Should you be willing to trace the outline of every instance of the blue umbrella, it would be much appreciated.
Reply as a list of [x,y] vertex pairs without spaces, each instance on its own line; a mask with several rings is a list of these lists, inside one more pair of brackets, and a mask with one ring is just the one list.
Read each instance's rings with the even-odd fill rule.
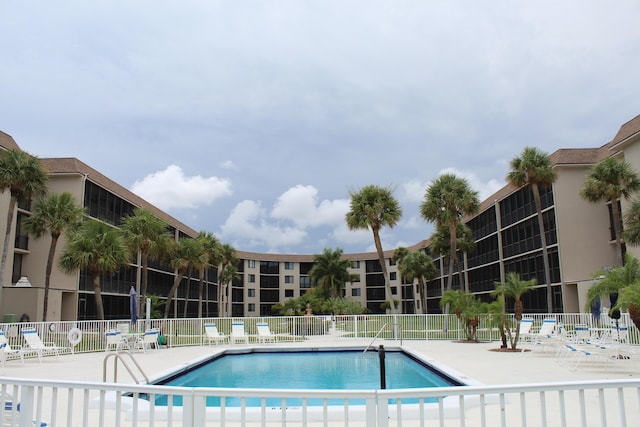
[[132,286],[130,290],[130,306],[131,322],[134,326],[137,322],[137,293],[133,286]]

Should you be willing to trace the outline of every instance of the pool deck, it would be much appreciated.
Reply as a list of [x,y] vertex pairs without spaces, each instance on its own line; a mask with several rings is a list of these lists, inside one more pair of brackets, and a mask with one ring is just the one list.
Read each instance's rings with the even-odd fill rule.
[[[587,362],[574,371],[557,361],[553,352],[531,351],[513,353],[490,351],[499,348],[499,342],[468,343],[445,341],[421,341],[409,340],[402,343],[404,348],[417,352],[436,365],[457,373],[459,377],[471,385],[482,384],[488,385],[572,382],[577,381],[640,378],[640,356],[599,366]],[[27,359],[23,365],[19,360],[8,360],[4,369],[0,368],[0,376],[19,378],[102,382],[105,352],[82,354],[46,357],[40,364],[36,358]],[[134,357],[151,380],[179,367],[187,365],[222,349],[248,347],[244,344],[223,344],[215,345],[171,348],[134,353]],[[337,347],[363,347],[370,344],[371,340],[338,339],[331,337],[312,337],[303,342],[288,343],[251,344],[250,347]],[[390,340],[375,340],[373,347],[383,344],[387,347],[399,347],[401,342]],[[134,382],[123,369],[119,376],[120,383]]]

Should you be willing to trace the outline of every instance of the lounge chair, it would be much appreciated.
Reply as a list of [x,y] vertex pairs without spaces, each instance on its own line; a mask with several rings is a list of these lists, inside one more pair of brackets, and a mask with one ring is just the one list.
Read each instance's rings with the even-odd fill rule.
[[159,329],[150,329],[145,331],[143,335],[137,339],[135,343],[133,348],[134,350],[138,349],[144,352],[152,349],[158,350],[159,348],[158,338],[159,338]]
[[[20,414],[21,407],[20,403],[14,405],[14,400],[12,396],[8,393],[2,393],[0,396],[0,404],[3,409],[2,412],[2,417],[0,417],[1,425],[4,426],[13,426],[22,425],[20,421],[21,412]],[[48,424],[43,421],[35,420],[30,424],[34,426],[46,427]]]
[[276,342],[277,338],[277,335],[273,334],[270,329],[268,323],[257,323],[257,328],[258,334],[257,336],[258,342],[264,343],[271,342]]
[[27,351],[31,351],[36,352],[40,361],[41,361],[43,355],[54,354],[59,357],[60,353],[66,351],[72,352],[70,347],[62,347],[52,342],[43,342],[39,336],[36,329],[31,327],[29,328],[23,328],[21,332],[27,344]]
[[204,324],[205,334],[205,338],[204,336],[205,341],[210,342],[208,343],[214,342],[218,344],[228,339],[228,336],[224,334],[220,334],[215,323]]
[[540,346],[544,351],[546,347],[555,345],[560,343],[559,339],[559,335],[554,333],[556,328],[557,323],[556,319],[550,318],[548,319],[544,319],[542,324],[538,332],[525,334],[525,338],[524,342],[529,344],[532,348],[535,346]]
[[5,362],[9,357],[16,356],[20,358],[23,364],[24,362],[24,351],[21,346],[16,346],[13,349],[7,340],[7,339],[3,331],[0,329],[0,355],[2,359],[2,366],[4,367]]
[[106,341],[105,350],[107,352],[111,350],[117,351],[124,350],[129,350],[130,348],[127,337],[122,334],[119,330],[109,330],[105,332]]
[[239,341],[242,341],[248,344],[249,338],[244,329],[244,323],[240,322],[232,323],[232,328],[230,338],[232,343],[234,344]]

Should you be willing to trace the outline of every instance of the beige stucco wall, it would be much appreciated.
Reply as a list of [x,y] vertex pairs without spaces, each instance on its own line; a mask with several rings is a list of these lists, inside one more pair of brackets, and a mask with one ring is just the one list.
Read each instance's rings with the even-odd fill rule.
[[608,208],[604,202],[595,204],[583,200],[579,193],[590,166],[569,166],[557,168],[558,178],[554,185],[558,241],[561,258],[561,267],[564,292],[564,307],[566,312],[585,311],[586,293],[592,282],[592,275],[605,266],[613,266],[616,262],[615,246],[610,241]]

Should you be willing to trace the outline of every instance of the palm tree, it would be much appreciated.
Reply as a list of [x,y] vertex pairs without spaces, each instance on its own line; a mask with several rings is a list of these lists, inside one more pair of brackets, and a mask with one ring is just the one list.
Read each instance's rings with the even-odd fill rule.
[[447,227],[449,231],[449,246],[450,250],[448,276],[446,289],[451,290],[454,266],[458,261],[457,254],[458,232],[459,224],[464,216],[477,214],[479,207],[478,193],[470,189],[468,181],[453,174],[443,174],[429,186],[420,207],[422,216],[426,221],[436,223],[436,227]]
[[440,301],[441,307],[449,306],[454,309],[456,316],[463,326],[467,340],[477,342],[477,329],[480,315],[487,313],[488,309],[488,304],[484,303],[471,293],[458,290],[446,290]]
[[392,314],[397,312],[396,303],[393,298],[392,292],[379,233],[383,226],[395,227],[402,215],[402,211],[398,201],[394,198],[391,190],[373,185],[369,185],[356,192],[350,192],[351,199],[350,210],[346,215],[346,223],[350,230],[365,229],[371,229],[374,238],[374,242],[381,267],[385,284],[386,298],[389,302]]
[[630,206],[624,217],[624,229],[622,233],[622,237],[626,243],[635,246],[640,246],[640,199],[637,198],[632,201]]
[[[436,229],[430,238],[431,243],[430,247],[433,252],[442,255],[444,259],[449,260],[450,254],[450,235],[449,228],[445,226],[437,226]],[[456,240],[456,249],[465,254],[474,250],[475,244],[472,231],[469,226],[460,221],[457,223]],[[460,287],[466,291],[469,291],[466,281],[464,280],[463,269],[460,265],[460,260],[457,261],[458,269],[458,273],[460,276]]]
[[42,321],[47,321],[47,316],[51,274],[58,241],[63,232],[78,226],[82,218],[84,211],[76,202],[72,194],[68,192],[64,192],[60,194],[54,193],[50,194],[45,198],[38,201],[33,210],[32,215],[25,220],[23,224],[27,232],[35,238],[38,239],[42,237],[48,232],[51,238],[50,246],[46,266]]
[[511,340],[511,332],[507,325],[505,324],[507,330],[509,334],[509,338],[511,343],[511,348],[515,350],[519,339],[520,325],[523,314],[523,304],[521,300],[522,295],[532,289],[536,284],[536,278],[527,281],[521,280],[520,275],[514,272],[508,272],[505,278],[505,282],[495,282],[496,287],[493,293],[495,295],[503,298],[506,296],[510,297],[514,299],[514,318],[516,322],[516,332],[515,339]]
[[21,150],[15,149],[11,149],[3,152],[0,156],[0,191],[4,192],[9,189],[10,197],[9,205],[7,211],[6,224],[2,254],[0,260],[0,307],[2,299],[2,288],[9,250],[10,236],[12,230],[16,206],[18,201],[24,201],[44,195],[46,192],[47,172],[39,159]]
[[119,230],[105,223],[91,219],[85,219],[78,228],[69,232],[66,238],[66,246],[59,260],[60,269],[68,273],[85,268],[92,279],[95,297],[97,319],[101,320],[105,319],[102,299],[100,278],[102,274],[113,274],[129,262],[129,253],[123,238]]
[[[176,272],[172,286],[167,295],[167,302],[165,309],[164,318],[168,318],[171,308],[171,303],[174,299],[178,288],[184,276],[192,265],[193,260],[201,253],[200,248],[201,244],[197,240],[190,238],[180,238],[177,242],[173,241],[168,247],[169,264]],[[173,313],[177,318],[177,310]],[[189,281],[191,277],[187,277]]]
[[[231,288],[234,281],[239,277],[238,270],[236,264],[227,264],[221,272],[220,274],[221,284],[222,282],[227,290]],[[225,312],[228,316],[232,311],[232,307],[231,303],[234,301],[230,301],[232,294],[228,292],[228,298],[226,298],[224,302],[225,304],[229,303],[228,312],[225,306]]]
[[607,157],[597,163],[593,166],[584,182],[580,195],[586,200],[593,203],[604,201],[611,203],[613,225],[615,237],[615,241],[619,266],[624,264],[622,248],[621,215],[618,203],[621,197],[627,199],[631,197],[632,193],[640,189],[640,180],[630,164],[622,160],[612,157]]
[[[220,256],[220,242],[211,232],[201,231],[196,238],[201,241],[204,250],[207,256],[207,260],[206,265],[202,265],[202,269],[199,273],[200,282],[199,291],[198,314],[198,318],[202,318],[202,306],[204,282],[209,280],[208,276],[209,268],[214,265],[218,265]],[[208,315],[208,301],[207,303],[207,317]],[[209,300],[207,290],[207,301]]]
[[436,272],[436,268],[432,260],[427,254],[422,251],[416,251],[410,253],[403,258],[398,267],[403,277],[404,277],[413,282],[414,278],[418,280],[422,315],[427,313],[427,304],[426,300],[427,294],[427,289],[426,282],[435,276]]
[[[409,253],[409,250],[405,247],[399,247],[394,250],[391,260],[394,264],[398,265]],[[401,271],[398,271],[399,275],[399,281],[401,288],[402,295],[404,295],[404,288],[407,284],[406,285]],[[416,303],[415,296],[412,302],[415,310]],[[402,312],[404,308],[401,303],[400,308]],[[409,286],[413,286],[412,282]]]
[[557,180],[557,173],[552,167],[550,157],[545,153],[534,147],[525,147],[520,157],[513,158],[510,164],[511,169],[507,176],[507,180],[512,184],[518,187],[529,185],[532,191],[537,215],[537,219],[543,254],[543,264],[547,294],[547,304],[549,312],[553,312],[553,301],[547,243],[540,195],[540,189],[549,187]]
[[188,312],[189,290],[191,282],[191,270],[194,269],[198,271],[199,282],[198,295],[199,295],[198,302],[198,318],[201,318],[202,310],[202,298],[204,283],[204,273],[209,264],[209,253],[204,244],[204,240],[202,239],[196,238],[193,245],[190,262],[184,309],[183,312],[183,317],[186,318]]
[[640,300],[634,298],[638,289],[640,281],[640,261],[628,253],[625,256],[625,261],[624,266],[598,271],[593,275],[600,279],[588,290],[587,297],[587,310],[604,295],[619,294],[617,303],[611,307],[610,312],[620,308],[628,308],[630,317],[636,326],[640,328]]
[[141,283],[138,292],[139,299],[138,308],[140,317],[142,312],[143,304],[146,299],[148,284],[148,263],[149,259],[157,259],[166,248],[171,237],[167,229],[167,224],[149,211],[142,208],[135,208],[131,216],[126,216],[121,227],[124,237],[130,251],[134,254],[140,254],[140,260],[142,269],[141,276]]
[[229,274],[225,275],[223,273],[227,270],[227,266],[231,265],[235,267],[239,261],[236,250],[231,244],[223,244],[219,247],[218,258],[219,264],[218,275],[218,306],[219,316],[226,316],[226,306],[229,296],[228,288],[232,286],[232,281],[228,281],[229,277]]
[[318,285],[323,289],[328,292],[331,298],[342,297],[341,292],[347,282],[351,281],[351,275],[348,270],[351,264],[349,260],[343,258],[343,249],[339,248],[332,250],[326,247],[322,253],[314,255],[313,260],[313,266],[309,272],[309,276],[312,284]]

